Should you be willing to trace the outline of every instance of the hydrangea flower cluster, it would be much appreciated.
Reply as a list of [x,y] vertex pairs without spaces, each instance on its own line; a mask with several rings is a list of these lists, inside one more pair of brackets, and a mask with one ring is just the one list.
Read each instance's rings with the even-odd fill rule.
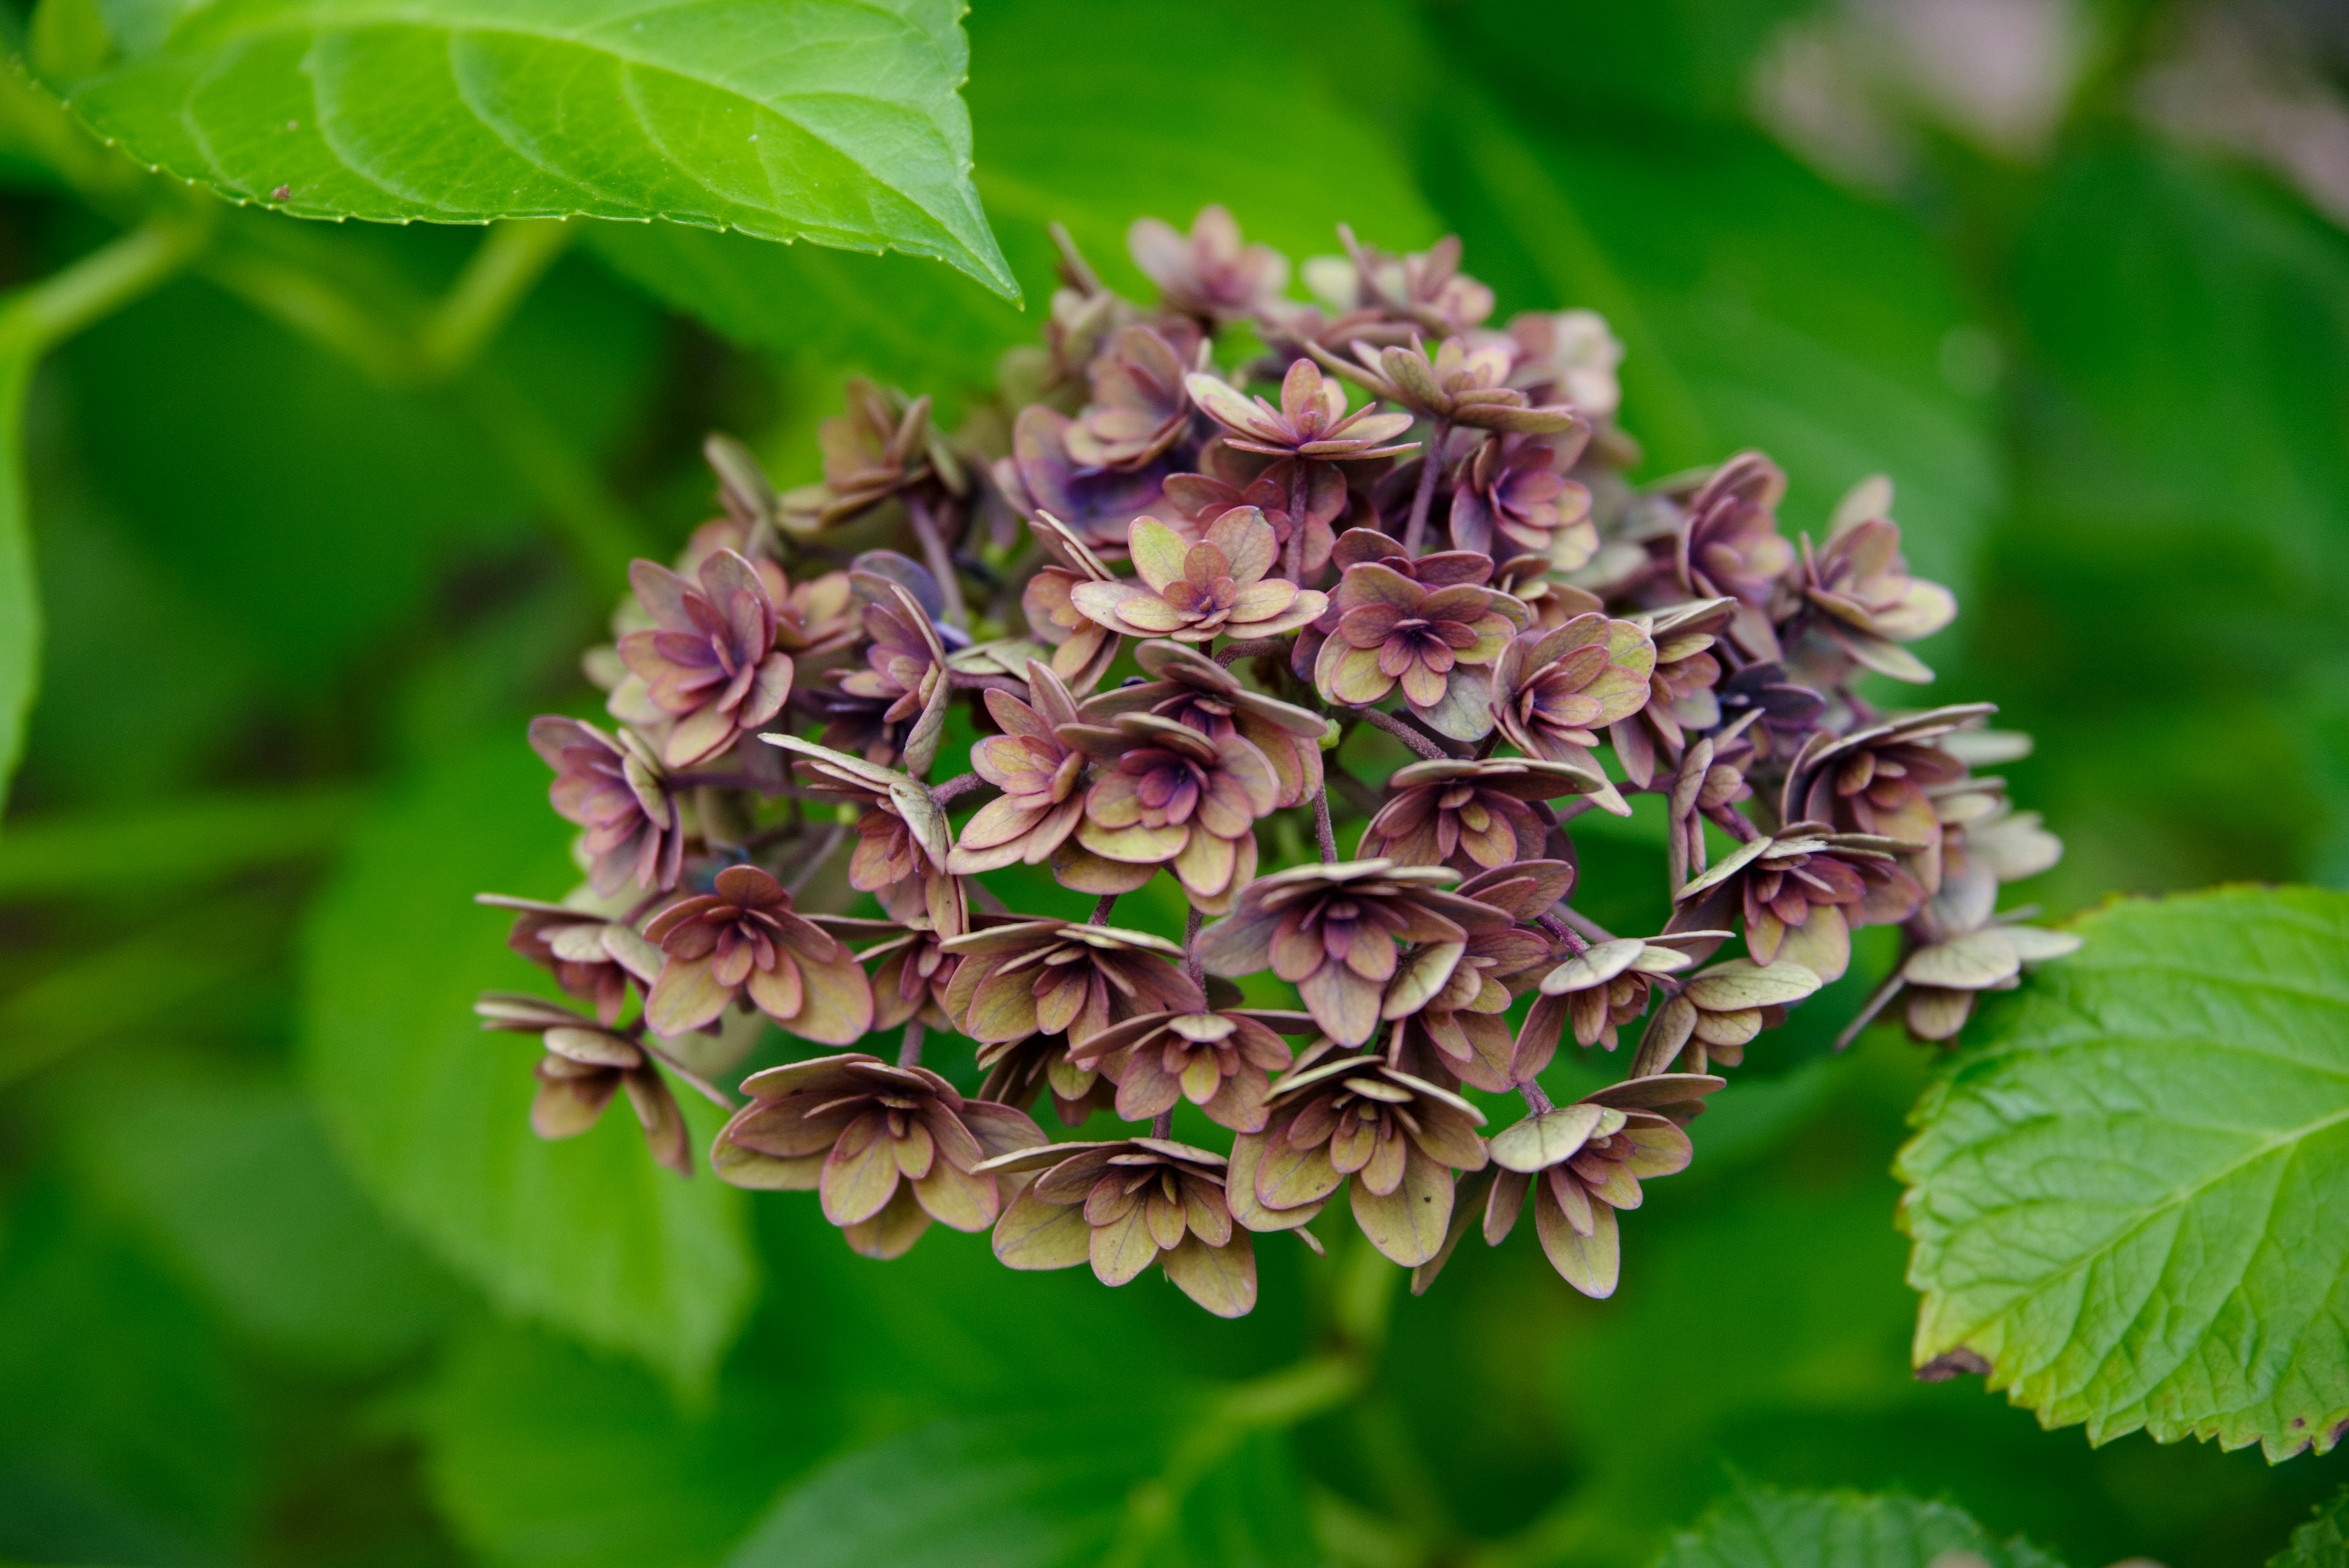
[[[1886,481],[1863,481],[1816,535],[1781,529],[1784,474],[1761,453],[1638,486],[1639,448],[1617,422],[1619,346],[1590,311],[1522,315],[1496,328],[1492,291],[1460,271],[1457,241],[1396,256],[1357,242],[1301,268],[1310,301],[1288,294],[1289,265],[1210,207],[1186,234],[1146,219],[1130,235],[1154,306],[1112,293],[1069,243],[1041,346],[1006,358],[999,397],[946,432],[927,400],[856,380],[822,435],[823,483],[780,495],[738,443],[709,443],[723,508],[671,566],[639,561],[608,645],[587,655],[610,723],[544,717],[532,726],[585,879],[562,904],[489,898],[518,911],[512,940],[578,1006],[500,992],[481,1004],[487,1026],[540,1037],[538,1132],[575,1136],[624,1088],[658,1159],[691,1169],[674,1079],[730,1113],[709,1155],[718,1177],[746,1188],[809,1190],[860,1252],[895,1257],[936,1223],[979,1231],[1011,1268],[1090,1267],[1112,1286],[1155,1266],[1211,1313],[1242,1314],[1256,1300],[1255,1236],[1311,1230],[1335,1204],[1423,1290],[1469,1231],[1499,1244],[1530,1201],[1537,1243],[1568,1282],[1603,1297],[1619,1280],[1619,1214],[1692,1158],[1687,1127],[1762,1032],[1849,967],[1856,928],[1898,926],[1902,955],[1847,1033],[1894,1004],[1914,1036],[1951,1040],[1975,1000],[2072,941],[1997,910],[1999,885],[2046,868],[2061,846],[1975,767],[2019,753],[1979,704],[1883,711],[1860,687],[1932,679],[1909,646],[1952,620],[1952,596],[1908,572]],[[1657,931],[1618,936],[1577,910],[1576,817],[1631,812],[1645,794],[1668,826],[1671,916]],[[733,1096],[709,1080],[758,1018],[823,1053],[754,1073]],[[1094,900],[1090,920],[1017,912],[986,885],[1020,867]],[[1578,1051],[1625,1064],[1618,1082],[1561,1106],[1540,1082],[1569,1033]],[[1117,901],[1165,877],[1190,911],[1182,937],[1118,924]],[[1369,729],[1413,756],[1381,782],[1348,762]],[[1081,1141],[1052,1141],[1034,1116],[1044,1100]],[[1489,1121],[1494,1095],[1523,1100],[1525,1116],[1495,1130]],[[956,711],[977,743],[942,761]]]

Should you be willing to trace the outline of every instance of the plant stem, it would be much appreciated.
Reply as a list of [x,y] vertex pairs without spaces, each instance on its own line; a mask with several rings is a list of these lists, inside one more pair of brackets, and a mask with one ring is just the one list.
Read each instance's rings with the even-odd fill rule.
[[1111,893],[1100,896],[1095,908],[1089,918],[1088,923],[1094,926],[1105,926],[1121,894]]
[[1406,555],[1415,559],[1422,554],[1432,501],[1444,460],[1444,451],[1451,432],[1451,421],[1438,417],[1434,421],[1431,440],[1423,462],[1423,467],[1415,491],[1403,543]]
[[182,219],[152,219],[39,281],[9,295],[0,305],[0,358],[38,353],[139,298],[171,277],[200,252],[206,239],[206,227]]
[[905,1023],[896,1065],[911,1068],[919,1064],[925,1039],[925,1027],[918,1015]]
[[968,628],[968,615],[956,567],[926,497],[909,490],[904,497],[908,515],[933,576],[937,580],[944,598],[944,619],[959,628]]
[[1537,1116],[1547,1113],[1556,1108],[1537,1079],[1526,1079],[1517,1085],[1521,1096],[1532,1113]]
[[1205,992],[1205,971],[1195,950],[1199,934],[1204,925],[1205,916],[1195,906],[1186,912],[1186,924],[1184,940],[1186,971],[1194,984]]
[[838,848],[848,829],[845,825],[835,822],[830,828],[816,852],[795,874],[785,888],[786,892],[795,897],[823,868]]
[[584,576],[598,589],[616,590],[626,586],[631,560],[664,556],[642,524],[616,499],[596,472],[536,405],[510,385],[493,365],[482,364],[451,385],[459,402],[536,496]]
[[1228,643],[1213,656],[1218,665],[1226,668],[1244,658],[1280,652],[1288,647],[1289,639],[1284,636],[1235,640]]
[[430,312],[417,337],[415,351],[420,372],[432,380],[454,376],[474,361],[570,243],[574,230],[561,220],[503,221],[492,225],[455,284]]
[[1454,754],[1433,738],[1397,717],[1374,709],[1361,710],[1364,720],[1398,739],[1421,757],[1427,760],[1454,760]]
[[1557,906],[1557,911],[1562,919],[1578,934],[1592,942],[1602,943],[1617,940],[1608,929],[1566,905]]
[[1171,1109],[1157,1114],[1153,1120],[1150,1137],[1163,1140],[1171,1138],[1173,1113]]
[[942,806],[973,790],[986,785],[988,781],[975,772],[968,772],[932,787],[929,792],[934,802]]
[[1288,489],[1290,527],[1285,557],[1284,576],[1290,582],[1302,586],[1303,547],[1310,488],[1307,460],[1300,456],[1292,459],[1293,466]]
[[1338,854],[1325,781],[1324,787],[1315,792],[1313,799],[1315,824],[1319,851],[1324,865],[1337,862]]

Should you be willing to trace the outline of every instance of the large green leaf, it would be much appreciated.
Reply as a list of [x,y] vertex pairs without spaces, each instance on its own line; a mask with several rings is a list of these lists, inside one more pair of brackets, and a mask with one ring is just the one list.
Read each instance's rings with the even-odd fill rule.
[[2162,1441],[2195,1435],[2237,1448],[2258,1440],[2271,1459],[2334,1445],[2349,1419],[2349,896],[2320,890],[2239,888],[2174,899],[2120,903],[2080,920],[2085,949],[2035,981],[1993,1044],[1963,1058],[1921,1101],[1898,1169],[1909,1185],[1901,1217],[1915,1243],[1909,1278],[1925,1294],[1913,1348],[1920,1366],[1946,1355],[1989,1369],[1990,1383],[2052,1424],[2085,1422],[2093,1442],[2142,1428]]
[[[1225,203],[1250,235],[1298,256],[1337,250],[1334,224],[1346,220],[1381,244],[1422,244],[1437,232],[1402,155],[1310,56],[1296,57],[1268,33],[1268,17],[1227,0],[1204,5],[1150,0],[1121,4],[1113,28],[1084,0],[1001,0],[980,9],[970,21],[977,69],[968,90],[978,137],[978,187],[1004,232],[1013,267],[1032,298],[1050,295],[1053,255],[1045,225],[1061,221],[1112,284],[1131,293],[1145,287],[1125,256],[1124,232],[1134,217],[1152,213],[1185,226],[1202,204]],[[598,251],[622,273],[740,342],[814,352],[932,390],[985,382],[1001,348],[1033,338],[1037,325],[960,279],[929,269],[874,267],[695,231],[600,224],[590,234]],[[1265,109],[1278,104],[1278,153],[1268,148]]]
[[1657,1561],[1656,1568],[1931,1568],[1961,1563],[1984,1568],[2061,1568],[2056,1560],[2020,1541],[1999,1542],[1967,1514],[1951,1506],[1899,1496],[1863,1497],[1846,1493],[1792,1493],[1765,1489],[1742,1489],[1715,1506],[1692,1531],[1678,1536]]
[[953,1568],[982,1563],[992,1568],[1050,1568],[1097,1559],[1112,1539],[1126,1490],[1148,1468],[1154,1445],[1145,1421],[1105,1412],[940,1421],[881,1442],[826,1466],[785,1495],[729,1561],[729,1568]]
[[0,1559],[51,1563],[191,1563],[231,1560],[227,1545],[255,1490],[256,1433],[216,1322],[178,1282],[84,1204],[46,1181],[17,1196],[0,1263]]
[[160,41],[67,87],[71,106],[92,129],[149,163],[305,217],[465,223],[528,215],[663,219],[779,240],[874,251],[889,247],[945,261],[1009,297],[1017,292],[970,183],[970,122],[956,93],[968,70],[957,0],[693,0],[665,5],[613,0],[233,0],[186,10]]
[[[643,1358],[688,1386],[701,1383],[739,1324],[753,1283],[739,1192],[703,1175],[687,1182],[653,1165],[623,1104],[584,1137],[551,1145],[529,1128],[532,1043],[479,1032],[469,1007],[480,990],[529,983],[533,972],[502,944],[505,918],[469,903],[478,889],[555,897],[576,878],[564,852],[564,828],[544,805],[545,770],[517,739],[441,763],[382,806],[357,834],[335,878],[313,911],[303,957],[303,1043],[309,1075],[330,1132],[375,1199],[505,1308]],[[701,1139],[713,1130],[689,1095],[686,1110]]]
[[2349,1489],[2319,1508],[2316,1516],[2295,1530],[2285,1549],[2271,1560],[2270,1568],[2343,1568],[2349,1563]]
[[[191,281],[162,291],[68,344],[57,359],[91,499],[111,513],[127,542],[190,607],[181,618],[214,618],[266,660],[264,672],[283,689],[307,695],[332,680],[348,658],[414,613],[452,556],[513,551],[538,501],[481,416],[448,397],[389,389],[222,294]],[[585,460],[608,447],[643,410],[659,344],[657,316],[592,266],[560,267],[541,285],[485,356],[487,363]],[[455,231],[282,226],[306,242],[291,260],[347,279],[365,298],[431,290],[476,240]],[[88,723],[88,711],[124,702],[119,669],[133,637],[143,655],[150,627],[132,618],[108,639],[83,627],[58,627],[51,685],[83,715],[41,716],[36,729]],[[119,589],[85,592],[88,608],[115,617],[137,608]]]
[[1438,133],[1472,177],[1449,194],[1446,212],[1468,240],[1467,265],[1495,286],[1508,308],[1588,305],[1606,314],[1625,344],[1623,424],[1647,446],[1654,472],[1716,462],[1741,446],[1767,450],[1789,472],[1788,526],[1821,536],[1835,500],[1865,474],[1881,471],[1894,479],[1909,556],[1921,572],[1966,591],[1982,532],[2002,491],[1991,402],[1978,387],[1954,387],[1943,369],[1948,345],[1982,335],[1954,268],[1921,228],[1896,211],[1835,188],[1749,130],[1688,129],[1669,140],[1512,119],[1490,109],[1448,119]]
[[2100,138],[2051,172],[2015,254],[2012,311],[2027,341],[2015,437],[2018,504],[1991,556],[1998,649],[1982,649],[2008,722],[2053,738],[2017,774],[2022,793],[2064,830],[2069,853],[2050,879],[2050,901],[2083,902],[2113,887],[2160,891],[2244,878],[2349,881],[2349,752],[2315,743],[2349,711],[2333,624],[2349,554],[2349,448],[2340,440],[2349,379],[2349,234],[2267,182],[2187,157]]
[[99,1064],[75,1096],[68,1140],[85,1184],[133,1220],[169,1261],[245,1332],[299,1361],[342,1372],[364,1371],[410,1349],[449,1317],[461,1297],[406,1238],[389,1231],[333,1158],[309,1105],[292,1084],[225,1068],[188,1054],[147,1053]]
[[595,1357],[541,1332],[486,1324],[460,1340],[424,1409],[429,1480],[437,1507],[479,1558],[503,1568],[706,1568],[742,1534],[782,1481],[824,1446],[833,1424],[798,1388],[729,1370],[717,1399],[708,1410],[680,1411],[658,1382],[636,1366]]

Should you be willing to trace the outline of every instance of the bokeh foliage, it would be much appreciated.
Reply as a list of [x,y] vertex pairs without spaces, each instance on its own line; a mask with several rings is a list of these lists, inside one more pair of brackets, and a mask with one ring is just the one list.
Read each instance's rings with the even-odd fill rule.
[[[1928,659],[2042,740],[2012,776],[2072,847],[2037,893],[2050,907],[2239,877],[2349,882],[2349,670],[2329,633],[2349,566],[2349,236],[2268,176],[2174,146],[2091,78],[2044,152],[2015,162],[1939,138],[1897,196],[1859,194],[1808,167],[1754,123],[1748,84],[1797,8],[1749,0],[1603,5],[998,2],[968,17],[977,186],[1030,303],[1025,316],[947,267],[658,224],[588,225],[460,375],[414,376],[362,328],[295,310],[268,280],[314,275],[402,323],[460,275],[478,231],[323,226],[233,213],[243,269],[205,266],[71,343],[33,382],[27,463],[47,625],[45,676],[0,861],[0,1556],[43,1563],[627,1564],[1011,1563],[1643,1564],[1739,1477],[1769,1486],[1897,1488],[1960,1503],[1997,1540],[2021,1532],[2068,1562],[2259,1563],[2349,1469],[2127,1437],[2096,1450],[1959,1381],[1916,1383],[1890,1161],[1927,1065],[1889,1036],[1830,1059],[1820,1027],[1788,1029],[1695,1128],[1698,1160],[1630,1223],[1625,1290],[1607,1303],[1573,1296],[1525,1249],[1463,1251],[1439,1293],[1414,1302],[1375,1259],[1266,1247],[1264,1305],[1245,1324],[1205,1321],[1154,1278],[1111,1294],[1083,1277],[1005,1274],[976,1239],[940,1236],[886,1269],[853,1257],[806,1211],[652,1171],[621,1125],[551,1149],[521,1132],[528,1051],[471,1033],[471,992],[523,978],[464,894],[563,890],[521,719],[586,700],[569,655],[598,625],[627,541],[667,553],[708,508],[699,434],[736,430],[790,483],[813,477],[812,430],[854,368],[963,403],[1049,296],[1051,219],[1122,285],[1125,222],[1218,201],[1292,257],[1331,250],[1336,221],[1397,248],[1455,229],[1506,308],[1592,305],[1627,341],[1625,419],[1659,473],[1761,444],[1789,468],[1791,522],[1816,529],[1850,482],[1889,472],[1919,569],[1960,587],[1967,614]],[[0,267],[21,281],[88,251],[108,224],[18,149],[0,219]],[[1638,821],[1590,839],[1585,867],[1661,885],[1661,841]],[[109,5],[118,29],[165,7]],[[2158,19],[2114,8],[2123,40]]]

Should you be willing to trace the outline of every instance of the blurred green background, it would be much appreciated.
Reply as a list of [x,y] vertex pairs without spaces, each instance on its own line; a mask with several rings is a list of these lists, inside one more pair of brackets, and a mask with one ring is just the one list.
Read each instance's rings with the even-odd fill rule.
[[[589,696],[574,662],[609,607],[615,542],[667,552],[709,508],[701,433],[740,432],[789,483],[814,476],[813,426],[860,368],[968,410],[1049,298],[1050,219],[1129,290],[1124,224],[1220,201],[1292,258],[1333,250],[1337,221],[1398,250],[1456,230],[1504,308],[1595,306],[1627,344],[1625,418],[1657,475],[1759,444],[1790,470],[1789,528],[1811,528],[1862,474],[1891,473],[1913,561],[1961,593],[1961,625],[1928,649],[1942,701],[1990,698],[2041,743],[2009,776],[2070,847],[2028,896],[2059,914],[2106,895],[2256,877],[2349,884],[2349,16],[2337,4],[2093,5],[2085,0],[1651,0],[1651,4],[982,0],[968,20],[979,190],[1030,295],[1023,316],[936,265],[626,224],[582,233],[474,366],[422,386],[254,272],[203,266],[69,345],[35,382],[27,461],[48,628],[45,685],[0,845],[0,1560],[74,1564],[486,1564],[528,1568],[928,1563],[1638,1564],[1734,1479],[1940,1495],[2086,1568],[2139,1552],[2178,1567],[2260,1563],[2349,1464],[2048,1433],[1971,1380],[1915,1383],[1889,1159],[1930,1062],[1888,1034],[1827,1057],[1857,976],[1764,1050],[1695,1131],[1699,1159],[1627,1223],[1625,1288],[1604,1303],[1568,1292],[1527,1245],[1465,1249],[1423,1301],[1352,1255],[1320,1262],[1268,1241],[1263,1305],[1243,1324],[1207,1320],[1163,1284],[1002,1272],[980,1238],[937,1232],[895,1265],[853,1258],[807,1203],[655,1172],[621,1116],[553,1151],[526,1136],[529,1044],[472,1033],[471,994],[527,977],[471,892],[562,893],[564,855],[521,722]],[[357,298],[394,337],[481,243],[480,231],[334,227],[239,214],[245,246]],[[113,232],[33,157],[6,156],[0,276],[32,279]],[[1236,1422],[1216,1391],[1334,1345],[1372,1368],[1364,1393],[1291,1428]],[[1589,839],[1587,908],[1655,906],[1662,853],[1640,826]]]

